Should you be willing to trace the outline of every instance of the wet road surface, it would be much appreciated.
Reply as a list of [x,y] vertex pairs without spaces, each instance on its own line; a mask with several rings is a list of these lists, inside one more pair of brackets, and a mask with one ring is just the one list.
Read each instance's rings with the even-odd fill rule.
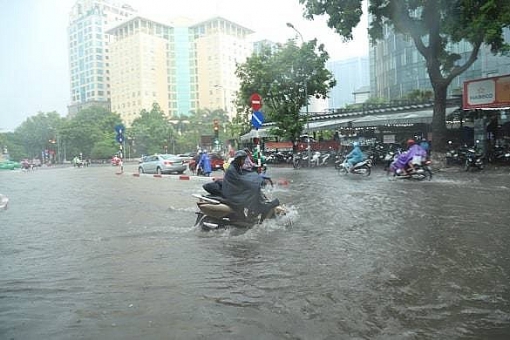
[[114,167],[64,168],[32,172],[0,172],[0,192],[10,198],[9,209],[0,213],[0,339],[417,339],[508,339],[510,335],[510,211],[510,171],[478,173],[439,172],[430,182],[389,180],[379,168],[368,178],[352,176],[340,177],[332,168],[295,170],[283,168],[269,168],[273,179],[286,179],[268,193],[287,205],[291,213],[285,221],[269,221],[250,230],[232,229],[205,233],[193,227],[195,207],[192,193],[201,193],[204,180],[180,181],[169,177],[131,176],[135,168],[127,165],[125,174],[116,176]]

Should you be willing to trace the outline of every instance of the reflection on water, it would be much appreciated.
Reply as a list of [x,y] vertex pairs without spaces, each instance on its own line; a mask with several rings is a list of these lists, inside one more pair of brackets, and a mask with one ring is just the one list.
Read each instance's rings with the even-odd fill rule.
[[271,339],[290,338],[313,339],[506,339],[510,333],[510,307],[508,287],[510,272],[509,228],[510,178],[507,174],[439,174],[430,182],[389,181],[377,168],[369,178],[338,176],[333,169],[301,170],[269,169],[274,178],[286,178],[290,185],[277,187],[269,194],[287,204],[292,213],[284,221],[270,221],[250,230],[231,229],[204,233],[194,228],[194,199],[190,194],[202,192],[201,181],[119,175],[111,167],[92,167],[87,169],[55,169],[30,173],[0,172],[0,191],[10,197],[10,207],[0,215],[2,234],[0,241],[0,338],[29,339],[105,338],[110,339],[168,338],[183,339]]

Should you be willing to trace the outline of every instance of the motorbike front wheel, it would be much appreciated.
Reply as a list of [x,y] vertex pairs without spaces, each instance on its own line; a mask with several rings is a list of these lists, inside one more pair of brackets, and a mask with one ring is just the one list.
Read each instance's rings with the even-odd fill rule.
[[432,178],[432,173],[430,169],[428,168],[424,168],[424,179],[430,181]]
[[338,168],[338,174],[344,176],[348,174],[348,172],[347,168],[342,165],[341,164]]
[[470,161],[467,159],[465,160],[464,169],[466,172],[470,170]]

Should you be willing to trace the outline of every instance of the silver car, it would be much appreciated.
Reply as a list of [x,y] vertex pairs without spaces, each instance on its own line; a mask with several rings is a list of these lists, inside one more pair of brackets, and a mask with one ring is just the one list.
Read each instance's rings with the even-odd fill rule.
[[182,174],[187,168],[186,164],[182,160],[181,158],[175,155],[169,154],[155,154],[157,155],[147,156],[143,157],[141,163],[139,163],[138,168],[139,173],[167,174],[173,173],[177,173]]

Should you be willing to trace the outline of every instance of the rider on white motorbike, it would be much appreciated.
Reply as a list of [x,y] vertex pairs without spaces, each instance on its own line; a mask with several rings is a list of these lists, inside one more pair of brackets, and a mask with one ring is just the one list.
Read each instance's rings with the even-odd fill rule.
[[352,172],[354,165],[358,163],[363,161],[366,157],[360,148],[359,142],[354,142],[353,145],[353,150],[346,155],[345,158],[345,164],[347,169]]

